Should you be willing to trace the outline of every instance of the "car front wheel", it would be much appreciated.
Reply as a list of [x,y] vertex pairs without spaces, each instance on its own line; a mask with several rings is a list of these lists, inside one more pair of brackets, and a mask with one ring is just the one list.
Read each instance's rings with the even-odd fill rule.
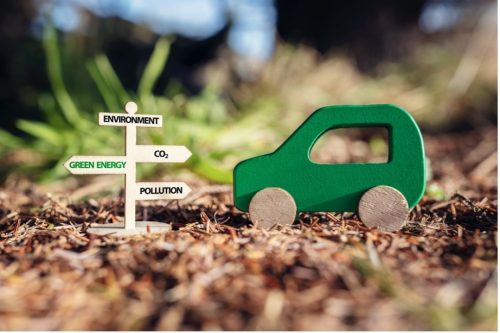
[[297,212],[297,208],[293,197],[286,191],[280,188],[274,187],[270,187],[261,190],[254,195],[250,202],[249,209],[250,217],[253,223],[259,227],[267,229],[276,224],[291,225],[295,220]]

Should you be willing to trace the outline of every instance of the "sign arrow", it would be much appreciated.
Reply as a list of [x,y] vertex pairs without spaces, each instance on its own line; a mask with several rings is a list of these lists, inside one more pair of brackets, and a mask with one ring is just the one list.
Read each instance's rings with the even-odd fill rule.
[[73,174],[124,174],[127,172],[127,168],[128,160],[123,156],[73,156],[64,163],[64,167]]
[[136,162],[144,162],[167,163],[181,163],[186,161],[192,154],[185,146],[165,145],[137,145],[134,152]]
[[136,184],[136,200],[152,200],[175,199],[183,199],[191,192],[191,188],[183,182],[144,182]]

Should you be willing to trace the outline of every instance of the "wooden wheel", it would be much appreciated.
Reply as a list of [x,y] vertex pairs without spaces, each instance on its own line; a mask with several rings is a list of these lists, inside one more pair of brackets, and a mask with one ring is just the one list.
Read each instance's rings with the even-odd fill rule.
[[249,209],[250,217],[253,223],[258,226],[266,229],[271,227],[276,224],[291,225],[294,221],[296,217],[297,209],[294,199],[288,192],[279,188],[271,187],[258,191],[253,197],[250,202]]
[[408,215],[409,210],[407,201],[403,194],[394,188],[389,186],[377,186],[364,193],[359,202],[358,207],[358,214],[362,222],[369,227],[377,227],[381,230],[390,232],[399,230],[403,225]]

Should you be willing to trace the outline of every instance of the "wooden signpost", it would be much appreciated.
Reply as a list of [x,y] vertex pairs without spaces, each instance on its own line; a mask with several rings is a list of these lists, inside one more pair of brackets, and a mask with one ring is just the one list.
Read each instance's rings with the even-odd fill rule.
[[159,222],[135,221],[135,200],[144,200],[183,199],[192,191],[188,185],[182,182],[136,182],[136,162],[159,163],[183,163],[191,156],[191,152],[184,146],[154,145],[136,145],[136,127],[162,127],[162,115],[136,115],[138,105],[133,102],[128,102],[125,107],[126,114],[114,113],[99,113],[99,125],[108,126],[120,126],[125,127],[125,139],[126,145],[125,156],[73,156],[63,165],[73,174],[125,174],[125,210],[124,223],[115,223],[107,225],[97,224],[88,229],[89,233],[105,234],[112,233],[116,235],[129,235],[153,232],[159,232],[169,230],[169,225]]

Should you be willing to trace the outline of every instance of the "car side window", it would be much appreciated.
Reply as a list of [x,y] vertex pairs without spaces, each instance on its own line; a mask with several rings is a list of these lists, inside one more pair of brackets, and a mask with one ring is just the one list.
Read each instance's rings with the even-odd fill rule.
[[323,133],[316,141],[310,151],[309,159],[313,162],[319,164],[338,164],[361,163],[387,163],[389,160],[389,132],[387,128],[383,127],[354,127],[350,128],[339,128],[331,129]]

